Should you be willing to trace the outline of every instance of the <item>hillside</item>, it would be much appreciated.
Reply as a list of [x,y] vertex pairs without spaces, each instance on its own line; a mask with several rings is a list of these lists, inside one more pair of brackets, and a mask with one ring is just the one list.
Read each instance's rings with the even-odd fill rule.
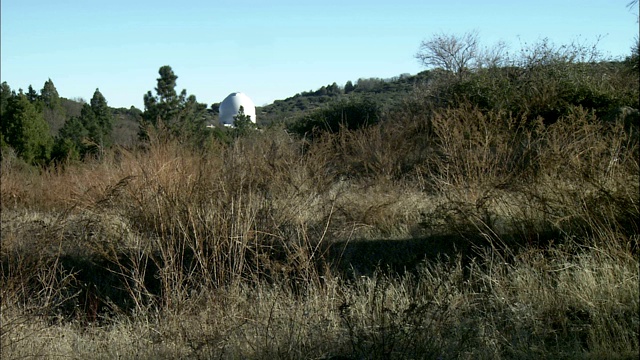
[[361,78],[354,85],[350,81],[343,86],[339,86],[335,82],[314,91],[305,91],[294,95],[283,100],[276,100],[272,104],[256,108],[259,125],[266,125],[276,122],[288,122],[294,120],[303,114],[335,101],[359,98],[367,98],[386,108],[394,106],[414,90],[416,85],[426,83],[430,78],[430,71],[424,71],[415,75],[405,74],[388,79],[374,78]]

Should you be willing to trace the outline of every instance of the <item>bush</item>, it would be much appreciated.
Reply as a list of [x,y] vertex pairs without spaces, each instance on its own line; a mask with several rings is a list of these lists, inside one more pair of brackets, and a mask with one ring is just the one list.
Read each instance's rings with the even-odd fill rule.
[[557,46],[546,39],[522,49],[517,57],[500,59],[505,66],[480,67],[464,72],[464,76],[455,76],[447,72],[433,72],[438,76],[421,90],[431,97],[431,106],[447,107],[451,106],[455,107],[468,102],[485,111],[503,111],[517,118],[522,118],[530,123],[541,117],[546,124],[553,123],[570,112],[572,108],[578,106],[595,111],[597,116],[602,117],[615,109],[626,106],[638,109],[639,90],[637,76],[630,73],[628,62],[608,61],[602,58],[598,52],[595,45],[591,47],[576,43],[565,46]]
[[306,136],[312,138],[324,133],[336,133],[342,129],[353,130],[370,126],[378,122],[381,117],[381,110],[379,105],[371,100],[363,99],[354,99],[352,100],[343,100],[325,107],[316,110],[296,121],[288,126],[288,130],[301,136]]

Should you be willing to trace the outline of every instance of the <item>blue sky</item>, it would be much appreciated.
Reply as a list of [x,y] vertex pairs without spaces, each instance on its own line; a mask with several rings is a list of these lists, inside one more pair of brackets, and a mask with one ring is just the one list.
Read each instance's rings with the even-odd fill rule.
[[6,81],[14,89],[32,87],[39,90],[50,77],[63,97],[89,99],[98,87],[112,107],[143,107],[143,94],[155,88],[159,67],[169,64],[178,76],[177,87],[195,95],[199,101],[208,104],[221,101],[231,92],[242,91],[251,97],[257,105],[262,105],[334,82],[343,85],[348,80],[371,77],[387,78],[406,73],[415,74],[423,69],[414,57],[422,40],[440,32],[456,34],[477,30],[484,46],[504,40],[512,51],[546,37],[558,45],[577,41],[592,44],[600,37],[598,48],[612,59],[627,56],[638,32],[638,8],[628,9],[629,0],[554,0],[518,1],[486,0],[410,1],[406,0],[366,1],[250,1],[246,0],[224,1],[157,1],[17,0],[1,0],[1,52],[0,81]]

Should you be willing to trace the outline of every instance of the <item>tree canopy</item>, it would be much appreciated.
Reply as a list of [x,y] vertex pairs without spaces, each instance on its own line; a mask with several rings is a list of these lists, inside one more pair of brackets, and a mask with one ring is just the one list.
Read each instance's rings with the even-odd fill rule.
[[2,117],[2,121],[0,127],[3,137],[3,141],[14,149],[18,155],[28,163],[37,164],[45,163],[49,158],[53,141],[49,133],[49,128],[43,117],[42,113],[29,100],[25,94],[20,94],[8,98],[7,107]]
[[178,76],[175,74],[170,66],[166,65],[159,69],[160,78],[157,78],[157,86],[155,89],[155,95],[149,90],[144,96],[144,103],[145,109],[142,117],[144,122],[141,126],[140,138],[148,138],[148,132],[147,125],[161,131],[166,135],[174,137],[183,137],[190,138],[199,134],[205,126],[206,119],[205,114],[207,108],[206,104],[201,104],[197,102],[195,95],[191,95],[187,96],[187,91],[184,89],[178,94],[176,90]]

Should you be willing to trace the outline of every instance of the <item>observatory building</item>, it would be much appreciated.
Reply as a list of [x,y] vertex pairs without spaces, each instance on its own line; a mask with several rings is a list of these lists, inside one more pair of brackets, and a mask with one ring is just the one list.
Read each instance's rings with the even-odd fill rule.
[[256,113],[255,106],[251,99],[246,95],[240,92],[234,92],[227,96],[220,105],[219,110],[219,116],[220,124],[224,126],[233,126],[235,120],[234,118],[238,113],[241,106],[243,106],[244,114],[249,116],[252,122],[256,124]]

